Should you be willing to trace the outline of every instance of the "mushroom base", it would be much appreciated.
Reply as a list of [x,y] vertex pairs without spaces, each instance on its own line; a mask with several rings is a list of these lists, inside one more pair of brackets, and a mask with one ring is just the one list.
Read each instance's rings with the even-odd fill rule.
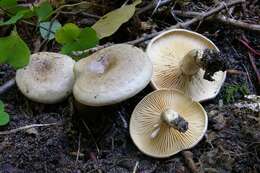
[[209,81],[214,81],[214,79],[212,78],[215,73],[219,71],[223,71],[223,72],[229,68],[230,66],[230,64],[224,56],[219,52],[215,50],[209,49],[207,49],[203,51],[202,59],[201,57],[200,64],[201,66],[205,71],[203,78]]

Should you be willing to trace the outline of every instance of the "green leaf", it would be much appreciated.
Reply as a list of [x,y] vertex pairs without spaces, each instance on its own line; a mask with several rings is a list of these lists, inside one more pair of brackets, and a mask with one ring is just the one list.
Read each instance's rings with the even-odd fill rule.
[[56,31],[62,27],[58,20],[54,20],[53,22],[41,22],[40,25],[40,31],[42,38],[47,39],[45,40],[50,40],[54,39]]
[[0,126],[3,126],[9,123],[10,119],[10,118],[9,114],[4,111],[4,104],[0,99]]
[[133,3],[134,4],[126,5],[124,6],[108,13],[105,15],[92,26],[92,27],[97,33],[100,39],[110,36],[117,31],[122,24],[126,22],[134,15],[135,11],[135,6],[141,3],[141,0],[138,0]]
[[15,24],[17,21],[21,19],[26,15],[32,11],[30,10],[23,10],[19,11],[13,16],[8,20],[4,22],[5,21],[0,21],[0,26]]
[[17,4],[16,0],[0,0],[0,7],[6,9],[15,7]]
[[9,123],[10,119],[10,117],[8,113],[4,112],[0,112],[0,126],[3,126]]
[[17,6],[17,1],[15,0],[0,0],[0,7],[4,9],[9,13],[11,13],[6,15],[9,15],[11,17],[20,11],[24,10],[28,10],[28,8],[19,6]]
[[78,51],[87,49],[91,48],[95,46],[99,43],[99,38],[97,36],[96,31],[89,27],[87,27],[83,29],[82,30],[76,39],[72,42],[66,43],[62,48],[61,53],[68,54],[69,54],[74,51]]
[[56,41],[61,44],[64,44],[72,42],[78,37],[81,31],[79,27],[76,25],[72,23],[67,23],[69,24],[66,24],[56,32],[55,37]]
[[50,16],[53,11],[53,9],[51,5],[47,0],[46,2],[42,3],[41,4],[41,5],[35,8],[36,15],[38,16],[38,20],[41,21],[39,22],[47,20]]
[[10,36],[0,38],[0,63],[7,63],[11,65],[15,68],[20,68],[28,64],[29,61],[30,51],[28,47],[25,42],[21,39],[17,32],[13,31]]

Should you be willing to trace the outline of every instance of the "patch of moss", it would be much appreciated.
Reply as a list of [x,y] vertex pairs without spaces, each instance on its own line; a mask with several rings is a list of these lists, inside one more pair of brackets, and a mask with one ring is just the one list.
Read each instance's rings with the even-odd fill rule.
[[240,85],[238,84],[231,84],[227,86],[226,85],[224,92],[224,101],[227,103],[234,102],[238,95],[243,96],[249,94],[249,90],[247,85],[245,84]]

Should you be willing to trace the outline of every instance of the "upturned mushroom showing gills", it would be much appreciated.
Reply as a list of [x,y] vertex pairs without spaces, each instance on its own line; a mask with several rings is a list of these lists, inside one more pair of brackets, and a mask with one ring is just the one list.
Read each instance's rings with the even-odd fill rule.
[[130,122],[130,134],[133,141],[140,151],[150,156],[158,158],[163,158],[171,156],[183,150],[191,148],[197,144],[201,140],[205,133],[207,128],[208,120],[206,112],[199,103],[194,101],[189,97],[185,95],[181,91],[175,90],[156,90],[143,98],[135,108],[132,114]]
[[87,57],[82,59],[76,63],[74,69],[76,77],[76,81],[73,89],[73,93],[76,100],[80,103],[89,106],[105,106],[115,104],[125,100],[135,95],[143,89],[149,84],[152,74],[152,64],[150,60],[146,54],[140,49],[131,45],[125,44],[118,44],[101,50]]
[[74,82],[74,74],[73,69],[75,61],[71,57],[64,55],[56,53],[45,52],[36,53],[31,55],[29,64],[25,67],[16,71],[16,82],[18,87],[23,94],[30,99],[36,102],[45,103],[49,104],[54,103],[61,101],[67,97],[71,93]]
[[150,42],[147,48],[147,52],[153,64],[154,70],[151,82],[152,86],[156,89],[176,89],[180,90],[197,101],[204,101],[215,97],[218,93],[225,79],[227,66],[226,59],[221,54],[216,46],[207,38],[197,33],[182,29],[172,29],[174,30],[167,31],[156,37]]

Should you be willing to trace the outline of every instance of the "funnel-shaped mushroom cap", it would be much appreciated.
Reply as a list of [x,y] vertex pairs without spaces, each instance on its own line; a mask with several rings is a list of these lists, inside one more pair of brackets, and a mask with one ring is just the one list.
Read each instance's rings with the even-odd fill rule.
[[[196,145],[203,137],[207,128],[208,121],[206,112],[200,104],[194,101],[189,97],[177,90],[157,90],[144,97],[141,101],[135,108],[132,114],[130,122],[130,134],[137,147],[144,153],[150,156],[160,158],[168,157],[177,153],[183,150],[188,149]],[[180,129],[176,126],[183,126],[185,129]]]
[[205,71],[201,68],[196,67],[196,64],[192,65],[186,66],[186,71],[190,70],[192,74],[195,69],[198,69],[194,75],[186,75],[182,73],[180,66],[184,58],[190,51],[195,50],[200,50],[211,49],[219,51],[217,47],[210,40],[203,36],[197,33],[182,29],[174,29],[163,33],[153,39],[149,44],[147,48],[147,52],[153,64],[154,70],[151,82],[155,89],[177,89],[182,91],[186,94],[190,96],[197,101],[202,101],[210,99],[215,97],[218,93],[225,79],[226,73],[221,71],[215,73],[213,77],[214,81],[210,81],[203,79],[204,73]]
[[152,64],[150,60],[146,54],[140,49],[131,45],[123,44],[118,44],[101,50],[81,60],[76,63],[74,68],[76,76],[76,81],[73,89],[73,93],[76,100],[81,103],[85,105],[92,106],[102,106],[114,104],[118,103],[129,98],[133,96],[142,90],[149,82],[151,78],[152,74]]
[[55,103],[67,97],[71,93],[74,82],[74,75],[73,68],[75,61],[71,57],[64,55],[56,53],[46,52],[42,52],[38,53],[32,54],[30,58],[30,62],[27,66],[22,69],[17,70],[16,75],[16,82],[20,90],[25,96],[34,101],[42,103]]

